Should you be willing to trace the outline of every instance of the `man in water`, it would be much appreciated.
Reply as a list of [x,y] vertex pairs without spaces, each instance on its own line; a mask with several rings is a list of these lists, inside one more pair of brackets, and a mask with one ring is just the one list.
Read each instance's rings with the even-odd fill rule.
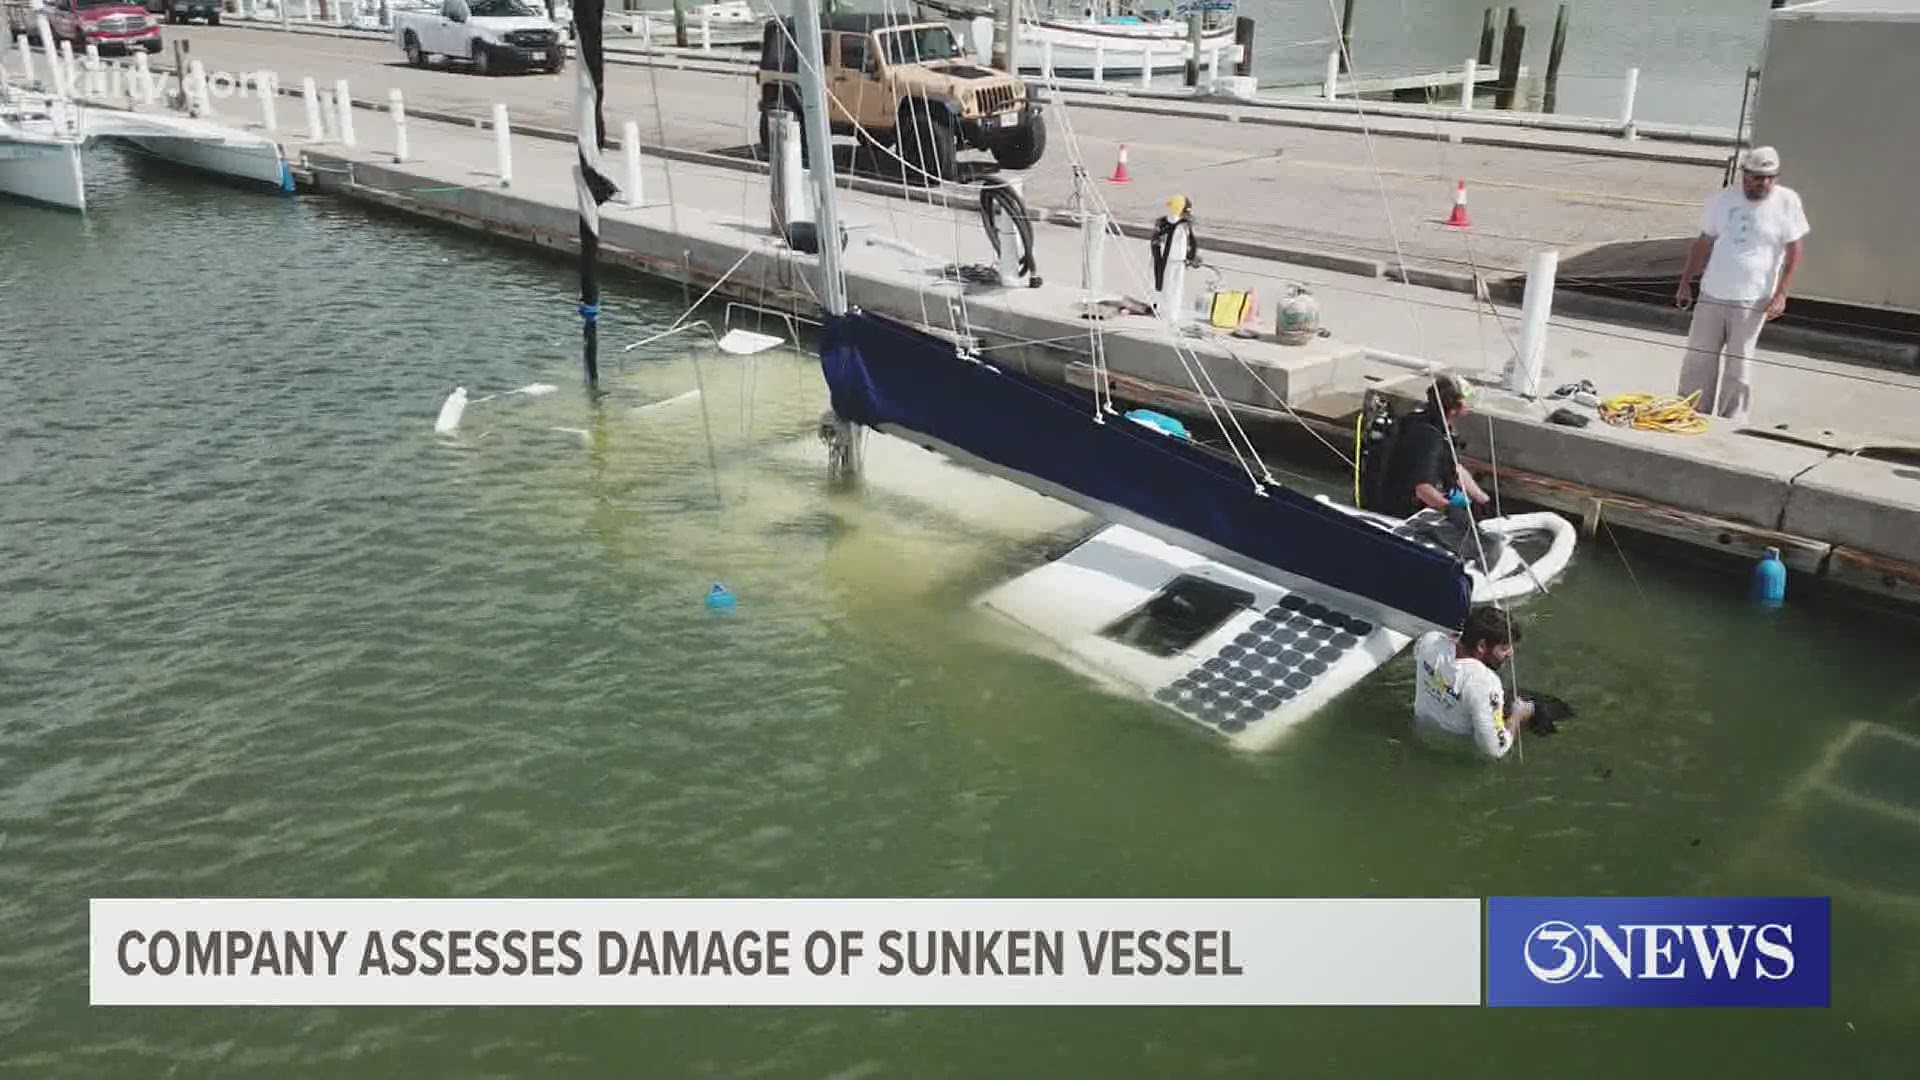
[[1472,610],[1457,641],[1438,630],[1422,636],[1415,645],[1416,684],[1414,694],[1415,732],[1425,739],[1457,745],[1468,741],[1480,757],[1498,759],[1512,748],[1517,729],[1533,714],[1533,703],[1517,699],[1511,716],[1505,710],[1505,692],[1498,673],[1520,639],[1520,627],[1506,614],[1490,606]]
[[1498,563],[1499,539],[1489,534],[1475,532],[1469,507],[1491,501],[1453,454],[1450,433],[1468,413],[1465,384],[1451,376],[1438,373],[1428,388],[1426,405],[1407,416],[1401,423],[1385,468],[1382,490],[1387,503],[1374,509],[1397,516],[1409,516],[1429,508],[1445,516],[1429,527],[1430,537],[1462,558],[1478,561],[1484,549],[1487,563]]
[[[1784,314],[1792,277],[1802,256],[1803,238],[1810,230],[1798,193],[1777,183],[1781,157],[1772,147],[1756,147],[1745,156],[1739,189],[1721,188],[1704,204],[1699,234],[1691,246],[1675,296],[1676,307],[1695,307],[1679,378],[1678,394],[1683,397],[1698,391],[1697,411],[1745,424],[1750,404],[1749,364],[1765,323]],[[1698,305],[1694,305],[1692,279],[1704,262]]]

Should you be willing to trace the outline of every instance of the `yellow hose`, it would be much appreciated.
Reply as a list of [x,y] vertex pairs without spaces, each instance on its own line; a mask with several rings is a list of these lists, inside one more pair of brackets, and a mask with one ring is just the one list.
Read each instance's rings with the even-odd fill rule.
[[1613,425],[1674,434],[1696,435],[1708,430],[1708,419],[1694,410],[1700,394],[1697,390],[1683,398],[1672,395],[1627,394],[1610,397],[1601,401],[1598,411],[1603,420]]

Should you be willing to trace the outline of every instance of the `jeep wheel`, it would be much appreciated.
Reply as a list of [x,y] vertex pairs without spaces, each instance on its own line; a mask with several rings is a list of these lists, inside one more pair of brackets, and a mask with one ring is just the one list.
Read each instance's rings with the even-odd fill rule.
[[900,114],[897,141],[902,158],[906,164],[908,181],[930,186],[955,179],[958,175],[956,137],[951,122],[943,112],[930,109],[924,100],[910,100]]
[[1046,148],[1046,128],[1042,116],[1036,113],[1030,116],[1028,124],[1014,133],[994,143],[991,149],[994,159],[1003,169],[1029,169],[1040,161]]
[[409,65],[418,68],[424,68],[427,64],[427,56],[421,48],[417,36],[411,31],[407,31],[403,44]]
[[492,72],[492,64],[489,51],[482,42],[474,42],[472,48],[472,61],[475,73],[484,76],[490,76]]

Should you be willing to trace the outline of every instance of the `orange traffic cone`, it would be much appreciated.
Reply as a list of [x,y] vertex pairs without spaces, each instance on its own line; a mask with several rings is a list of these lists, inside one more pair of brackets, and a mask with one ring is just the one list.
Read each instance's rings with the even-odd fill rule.
[[1123,184],[1131,182],[1127,163],[1128,151],[1126,144],[1122,144],[1119,149],[1119,157],[1115,168],[1112,174],[1108,179],[1110,183]]
[[1464,180],[1458,182],[1453,204],[1450,214],[1443,223],[1449,227],[1470,228],[1471,226],[1466,205],[1466,192]]

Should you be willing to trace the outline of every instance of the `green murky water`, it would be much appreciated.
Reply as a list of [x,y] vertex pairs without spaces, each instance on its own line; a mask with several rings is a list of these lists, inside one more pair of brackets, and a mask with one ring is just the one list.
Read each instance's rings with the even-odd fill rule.
[[[747,361],[684,345],[628,353],[597,409],[579,393],[568,268],[319,200],[254,196],[145,171],[98,153],[92,217],[0,206],[0,860],[0,1063],[17,1076],[1435,1076],[1907,1076],[1920,994],[1920,690],[1898,631],[1795,608],[1768,619],[1743,607],[1736,586],[1591,544],[1535,617],[1520,674],[1583,707],[1567,730],[1496,769],[1436,758],[1404,741],[1411,676],[1403,659],[1259,758],[1236,757],[1151,705],[1112,697],[1015,647],[968,602],[1085,524],[1053,504],[877,443],[864,492],[829,492],[814,429],[825,391],[807,358],[779,352]],[[1812,892],[1834,896],[1834,1007],[1824,1011],[1162,1010],[784,1010],[88,1009],[85,904],[93,896],[1429,895]],[[635,340],[679,314],[679,293],[616,282],[608,340]],[[474,404],[455,439],[431,433],[438,402],[457,383],[478,394],[552,381],[558,394]],[[731,618],[711,618],[700,598],[716,578],[741,597]]]

